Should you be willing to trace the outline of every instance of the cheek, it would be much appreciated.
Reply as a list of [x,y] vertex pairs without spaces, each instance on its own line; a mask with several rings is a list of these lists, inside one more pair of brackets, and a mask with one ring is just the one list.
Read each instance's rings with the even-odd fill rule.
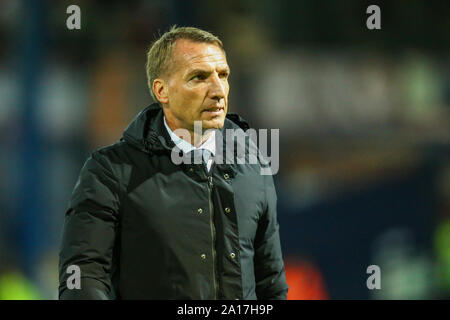
[[202,105],[205,95],[205,88],[199,87],[195,87],[195,88],[184,85],[176,84],[178,85],[173,85],[170,89],[170,99],[172,108],[177,110],[179,114],[183,114],[189,118],[197,118],[198,116],[199,110],[201,110]]
[[186,105],[189,105],[193,112],[201,108],[201,105],[205,96],[203,90],[196,88],[196,89],[183,90],[183,99],[184,100]]
[[177,105],[181,113],[185,114],[185,116],[191,120],[197,119],[199,116],[199,112],[202,106],[203,98],[201,90],[195,89],[190,88],[190,89],[183,88],[179,88],[177,96],[178,98]]
[[230,89],[228,84],[227,82],[225,89],[225,100],[228,100],[229,89]]
[[175,87],[171,90],[171,101],[173,105],[174,108],[179,109],[183,109],[186,104],[186,102],[190,99],[188,90],[186,90],[179,86]]
[[176,89],[178,90],[177,95],[183,100],[187,100],[192,101],[190,100],[195,99],[199,96],[199,92],[198,88],[193,88],[186,86],[181,86]]

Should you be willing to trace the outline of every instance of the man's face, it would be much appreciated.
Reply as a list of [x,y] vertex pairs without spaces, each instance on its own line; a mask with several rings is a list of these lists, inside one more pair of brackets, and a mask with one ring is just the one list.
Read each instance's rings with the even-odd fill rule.
[[229,90],[228,77],[230,72],[225,55],[220,47],[214,44],[193,42],[185,39],[181,39],[176,41],[172,56],[172,66],[170,66],[168,74],[165,78],[166,92],[165,115],[170,128],[183,128],[193,131],[194,127],[194,121],[201,121],[203,130],[210,129],[219,129],[223,126],[228,107],[228,96]]

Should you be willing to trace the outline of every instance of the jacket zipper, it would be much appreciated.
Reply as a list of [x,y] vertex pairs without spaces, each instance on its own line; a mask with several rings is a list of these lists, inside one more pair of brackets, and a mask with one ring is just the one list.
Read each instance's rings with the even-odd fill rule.
[[212,197],[212,193],[213,183],[212,176],[208,176],[208,184],[209,196],[210,218],[211,233],[212,239],[212,254],[213,272],[214,294],[214,299],[217,300],[218,298],[218,289],[216,265],[216,252],[215,247],[216,237],[216,233],[214,223],[214,211]]

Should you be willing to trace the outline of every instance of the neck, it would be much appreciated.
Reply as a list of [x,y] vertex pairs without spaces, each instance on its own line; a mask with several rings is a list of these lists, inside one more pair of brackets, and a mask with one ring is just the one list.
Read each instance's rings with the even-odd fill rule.
[[[213,133],[211,130],[203,130],[203,127],[201,133],[196,131],[191,128],[186,128],[180,125],[175,121],[165,115],[165,120],[168,126],[172,132],[180,138],[184,140],[194,146],[197,147],[201,146]],[[178,129],[184,129],[182,130],[176,130]],[[186,134],[187,131],[190,134]]]
[[193,146],[198,147],[202,145],[211,135],[212,133],[211,131],[207,132],[203,132],[200,134],[195,133],[194,131],[188,130],[190,134],[191,139],[190,139],[191,141],[186,140],[188,139],[183,139],[185,140],[193,145]]

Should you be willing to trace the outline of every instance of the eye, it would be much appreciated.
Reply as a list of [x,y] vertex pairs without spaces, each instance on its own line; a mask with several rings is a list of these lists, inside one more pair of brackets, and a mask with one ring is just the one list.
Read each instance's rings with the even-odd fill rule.
[[206,78],[206,76],[202,74],[199,74],[194,76],[190,79],[193,80],[205,80]]
[[219,77],[222,78],[228,78],[229,74],[228,72],[223,72],[219,74]]

